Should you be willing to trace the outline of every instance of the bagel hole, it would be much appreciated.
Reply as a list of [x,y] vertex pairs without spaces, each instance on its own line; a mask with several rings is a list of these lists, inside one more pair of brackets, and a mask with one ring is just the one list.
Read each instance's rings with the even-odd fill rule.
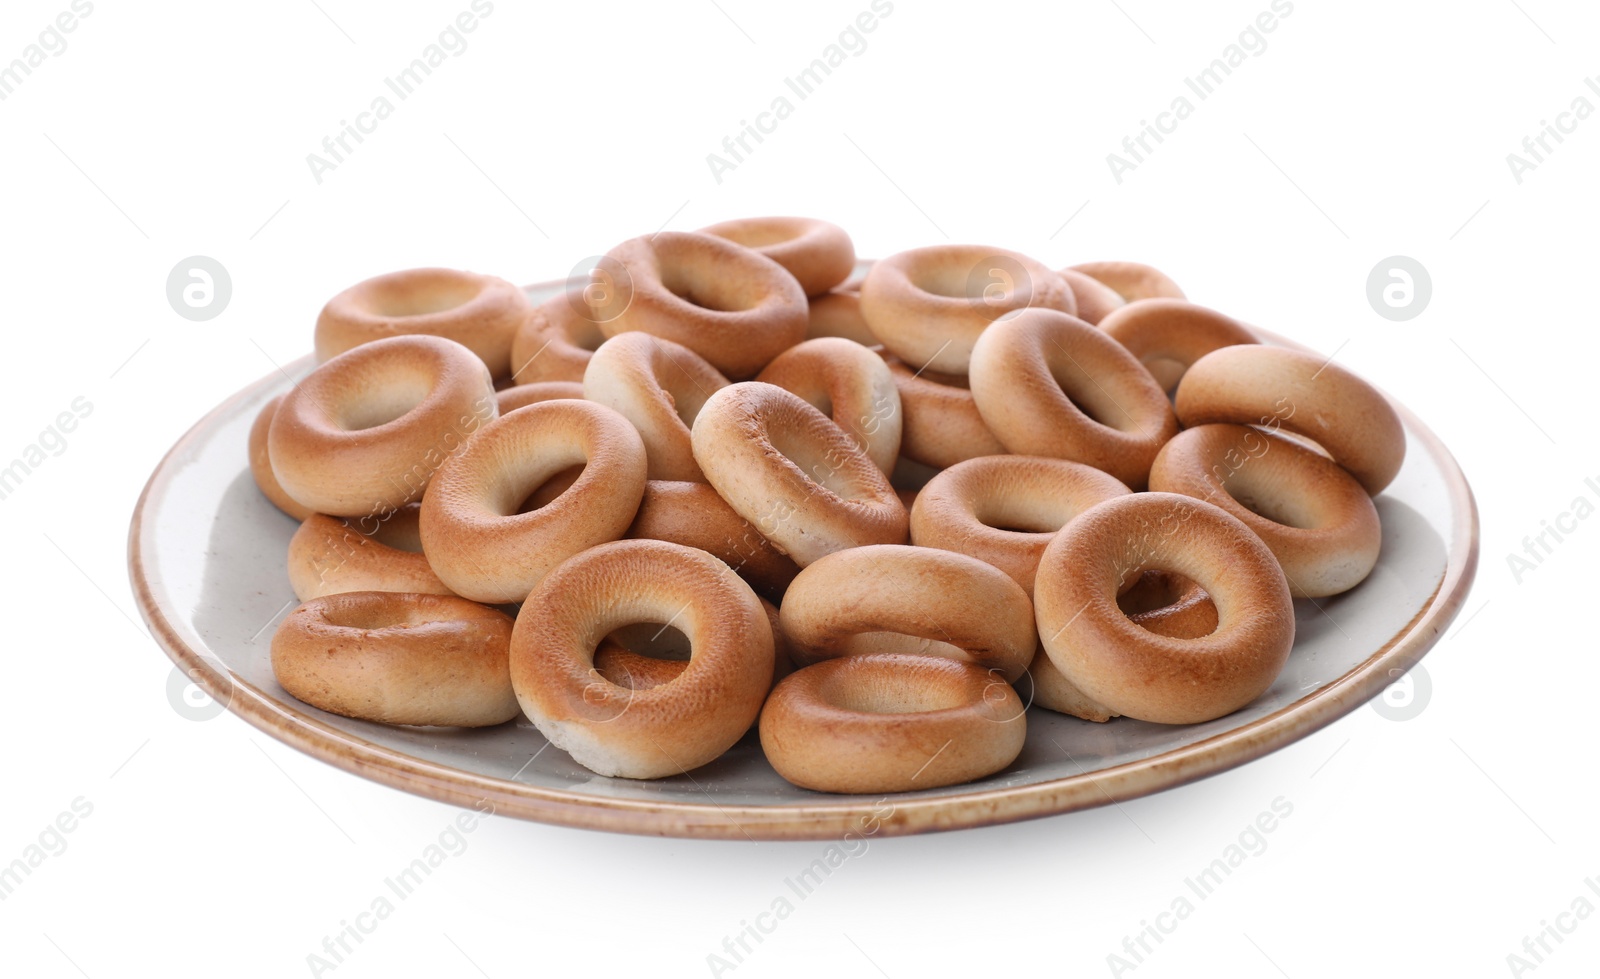
[[639,622],[620,627],[612,631],[607,638],[629,652],[652,659],[686,662],[691,658],[691,643],[686,634],[669,623]]
[[1022,534],[1053,534],[1061,528],[1063,521],[1047,507],[1037,506],[1025,500],[992,496],[974,504],[973,513],[978,522],[985,526],[999,531]]
[[1065,364],[1052,361],[1049,365],[1052,376],[1064,396],[1081,412],[1096,423],[1118,431],[1135,432],[1139,430],[1136,421],[1118,406],[1112,395],[1103,388],[1098,380],[1069,358]]
[[1154,570],[1147,570],[1133,580],[1117,597],[1118,608],[1126,615],[1131,616],[1164,608],[1176,603],[1194,584],[1193,580],[1173,572]]
[[855,634],[844,641],[843,650],[846,655],[875,654],[923,655],[964,661],[968,659],[967,652],[951,643],[893,631],[871,631]]
[[1314,529],[1316,523],[1293,501],[1253,493],[1240,486],[1224,486],[1225,490],[1234,501],[1252,513],[1267,520],[1292,528],[1305,530]]
[[1319,524],[1315,514],[1306,504],[1307,497],[1275,478],[1271,469],[1256,458],[1246,458],[1238,468],[1220,478],[1221,486],[1231,499],[1252,513],[1264,519],[1287,527],[1305,530],[1313,529]]
[[477,296],[480,290],[476,282],[452,279],[430,283],[432,288],[380,291],[373,297],[372,311],[380,316],[399,318],[429,315],[457,308],[467,303]]
[[[1145,571],[1117,596],[1118,607],[1135,624],[1154,634],[1176,639],[1197,639],[1213,633],[1218,626],[1218,613],[1212,602],[1194,602],[1175,609],[1192,594],[1191,589],[1199,586],[1197,582],[1177,572],[1151,569]],[[1170,610],[1171,614],[1163,617],[1162,612]]]
[[339,603],[322,609],[322,619],[334,627],[373,631],[402,626],[414,626],[438,620],[431,612],[429,605],[400,601]]
[[520,503],[515,512],[519,514],[532,512],[550,504],[574,484],[586,468],[584,464],[578,464],[559,471],[539,486]]
[[859,671],[840,671],[824,681],[818,692],[824,701],[840,709],[875,714],[918,713],[962,707],[967,701],[960,690],[953,690],[919,682],[919,678],[877,675],[862,676]]
[[750,307],[741,303],[726,284],[715,279],[703,279],[680,267],[669,266],[662,269],[661,282],[669,292],[693,306],[717,312],[738,312]]
[[[775,425],[768,429],[769,440],[773,448],[803,472],[810,479],[842,499],[858,499],[860,489],[847,476],[844,470],[846,463],[839,455],[840,449],[818,446],[781,426]],[[861,450],[852,442],[847,452],[860,454]]]
[[341,428],[347,431],[360,431],[376,428],[402,418],[423,403],[432,391],[433,384],[424,377],[407,374],[388,378],[374,390],[342,406],[337,420]]

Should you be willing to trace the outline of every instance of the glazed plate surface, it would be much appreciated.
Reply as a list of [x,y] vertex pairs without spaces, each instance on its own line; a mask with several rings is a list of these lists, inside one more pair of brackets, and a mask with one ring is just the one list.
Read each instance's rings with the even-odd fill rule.
[[[327,714],[291,698],[273,678],[268,650],[275,625],[295,604],[285,571],[285,551],[297,524],[260,495],[247,468],[246,437],[263,403],[291,386],[284,373],[275,372],[221,404],[189,431],[161,462],[140,499],[130,528],[130,574],[141,612],[172,659],[213,697],[265,733],[344,770],[420,795],[467,807],[486,799],[498,813],[565,825],[643,834],[738,839],[821,839],[873,826],[878,834],[892,835],[984,825],[1072,811],[1152,793],[1231,768],[1304,737],[1370,700],[1421,658],[1460,610],[1476,568],[1478,525],[1471,491],[1450,454],[1422,422],[1399,405],[1409,443],[1404,468],[1376,502],[1383,524],[1382,554],[1370,578],[1351,592],[1330,599],[1296,600],[1297,640],[1289,662],[1268,693],[1233,715],[1195,726],[1161,726],[1123,718],[1101,725],[1030,707],[1026,748],[1011,767],[980,782],[886,797],[834,796],[802,790],[782,780],[765,761],[753,734],[717,761],[688,775],[648,782],[595,776],[548,743],[526,719],[479,731],[391,727]],[[536,302],[555,293],[562,282],[528,287]],[[296,380],[313,367],[309,356],[286,368]]]

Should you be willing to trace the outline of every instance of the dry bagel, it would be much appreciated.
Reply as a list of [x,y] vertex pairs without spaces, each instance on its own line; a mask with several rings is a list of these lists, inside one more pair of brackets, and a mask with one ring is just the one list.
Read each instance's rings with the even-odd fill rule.
[[[577,552],[620,538],[634,519],[646,483],[646,452],[637,430],[616,411],[587,401],[557,400],[526,406],[489,423],[440,469],[423,500],[419,530],[425,554],[438,577],[456,593],[478,601],[501,603],[521,601],[552,568]],[[581,464],[584,469],[570,488],[539,509],[518,513],[521,503],[559,472]]]
[[996,322],[979,340],[973,351],[971,378],[974,399],[985,423],[1006,448],[1017,454],[1066,458],[1103,469],[1137,491],[1145,486],[1150,466],[1163,443],[1178,431],[1177,421],[1165,393],[1127,350],[1097,329],[1072,316],[1052,310],[1028,309]]
[[497,415],[496,395],[487,368],[467,348],[451,340],[425,335],[406,335],[364,343],[323,363],[283,398],[268,430],[270,466],[285,493],[315,512],[339,516],[361,516],[387,512],[419,499],[436,471],[477,431]]
[[519,714],[508,667],[513,621],[500,611],[454,596],[384,592],[352,592],[312,598],[287,615],[270,642],[273,671],[280,684],[294,697],[330,713],[389,724],[477,727],[504,723]]
[[[626,540],[593,547],[565,561],[538,584],[520,610],[511,642],[511,680],[522,709],[549,741],[598,774],[634,778],[658,778],[690,771],[717,758],[737,741],[755,721],[772,682],[775,646],[770,623],[756,594],[724,564],[704,551],[660,541]],[[646,689],[630,689],[610,682],[594,666],[595,649],[616,629],[640,622],[672,623],[689,639],[690,661],[672,681]]]
[[326,361],[359,345],[388,337],[415,334],[437,336],[461,343],[480,357],[495,378],[511,374],[511,347],[514,335],[527,319],[533,307],[521,288],[500,278],[451,269],[420,268],[372,277],[345,290],[329,301],[319,315],[315,331],[316,359]]
[[804,339],[808,320],[807,299],[798,282],[778,263],[753,250],[712,235],[662,231],[656,235],[632,239],[613,248],[607,256],[624,279],[607,305],[592,308],[595,317],[608,337],[636,330],[674,341],[694,351],[731,379],[751,378],[775,356]]
[[698,415],[692,432],[694,456],[711,484],[734,510],[801,567],[831,552],[872,543],[901,543],[907,538],[907,511],[884,475],[851,437],[809,403],[777,386],[755,381],[734,384],[714,394]]

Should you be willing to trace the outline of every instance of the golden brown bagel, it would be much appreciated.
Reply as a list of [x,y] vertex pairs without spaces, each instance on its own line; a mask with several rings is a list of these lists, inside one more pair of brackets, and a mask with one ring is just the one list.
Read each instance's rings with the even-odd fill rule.
[[1274,430],[1280,427],[1315,440],[1373,496],[1382,491],[1400,470],[1406,452],[1406,436],[1398,415],[1382,393],[1348,370],[1321,357],[1280,347],[1250,345],[1224,347],[1204,356],[1192,366],[1178,387],[1174,406],[1185,427],[1217,423],[1256,424]]
[[1071,265],[1071,270],[1085,274],[1110,287],[1127,302],[1150,298],[1163,298],[1186,299],[1184,292],[1171,278],[1153,267],[1136,262],[1120,261],[1103,261]]
[[1150,465],[1163,443],[1179,429],[1167,396],[1124,347],[1078,318],[1049,309],[1027,309],[995,323],[974,347],[970,376],[974,398],[985,424],[1013,454],[1066,458],[1102,469],[1136,490],[1144,488]]
[[1171,390],[1191,365],[1201,357],[1224,346],[1258,343],[1257,337],[1247,327],[1222,313],[1180,299],[1155,298],[1134,301],[1116,310],[1099,323],[1101,329],[1124,346],[1154,375],[1165,390]]
[[616,410],[636,426],[645,444],[651,479],[703,482],[704,477],[692,453],[690,427],[707,398],[730,382],[708,362],[685,346],[644,333],[622,333],[606,341],[594,354],[584,377],[584,397]]
[[975,457],[1004,454],[1006,449],[983,422],[965,375],[950,375],[927,370],[916,372],[897,358],[887,355],[886,360],[900,397],[903,417],[901,451],[902,457],[936,468],[944,468]]
[[818,219],[775,216],[730,220],[702,228],[699,233],[724,238],[756,251],[778,263],[797,280],[807,296],[821,296],[851,277],[855,264],[855,251],[849,235],[839,226]]
[[[581,764],[602,775],[654,779],[686,772],[712,761],[734,744],[756,720],[774,674],[774,639],[769,621],[755,592],[721,562],[703,551],[661,541],[627,540],[591,548],[563,562],[532,591],[519,613],[511,644],[511,679],[520,704],[542,734]],[[676,678],[648,689],[627,689],[609,681],[594,667],[595,648],[616,629],[640,622],[672,623],[690,641],[690,661]]]
[[248,438],[249,468],[258,487],[266,498],[287,515],[302,521],[316,512],[297,502],[284,491],[272,470],[268,448],[268,435],[271,423],[283,396],[278,395],[267,402],[258,413],[252,425]]
[[1381,542],[1380,519],[1369,495],[1353,477],[1331,460],[1289,439],[1247,426],[1215,424],[1187,429],[1165,445],[1151,470],[1151,490],[1184,494],[1216,504],[1243,522],[1263,540],[1281,564],[1294,597],[1323,597],[1349,590],[1367,577],[1378,559]]
[[913,652],[965,660],[994,671],[1009,683],[1023,674],[1037,642],[1028,595],[1003,572],[979,560],[955,552],[905,545],[873,545],[835,552],[805,567],[791,584],[779,609],[782,629],[802,663],[871,652]]
[[[647,466],[644,446],[636,429],[616,411],[588,401],[556,400],[523,407],[487,425],[440,469],[422,503],[420,531],[424,552],[438,577],[455,592],[478,601],[501,603],[521,601],[548,572],[572,554],[621,537],[634,518],[645,487]],[[519,506],[552,477],[578,464],[585,466],[572,487],[539,509],[518,513]]]
[[568,381],[580,383],[592,354],[606,338],[585,302],[583,292],[564,292],[545,301],[533,309],[514,337],[510,353],[510,360],[516,383],[522,385],[543,381]]
[[697,416],[692,433],[694,455],[712,486],[734,510],[801,567],[829,553],[867,543],[902,543],[907,537],[907,512],[886,478],[851,437],[809,403],[777,386],[755,381],[734,384],[715,393]]
[[705,550],[726,563],[764,597],[778,601],[799,570],[795,563],[779,551],[747,521],[731,508],[711,486],[702,482],[649,480],[635,518],[626,535],[630,538],[657,539]]
[[1125,304],[1125,300],[1111,287],[1075,269],[1069,268],[1058,272],[1072,289],[1077,307],[1076,316],[1093,325],[1099,325],[1106,316]]
[[980,667],[937,657],[879,654],[832,660],[798,670],[775,687],[761,714],[760,737],[767,758],[782,777],[806,789],[842,793],[878,793],[937,788],[985,777],[1010,765],[1020,753],[1026,737],[1025,711],[1014,690]]
[[1056,531],[1081,512],[1105,500],[1131,492],[1126,485],[1098,469],[1061,459],[1005,455],[970,459],[940,472],[919,492],[909,517],[912,544],[962,553],[985,562],[1005,572],[1031,597],[1038,560]]
[[592,310],[607,337],[637,330],[677,342],[693,350],[730,378],[751,378],[775,356],[804,339],[809,314],[806,297],[798,282],[781,265],[753,250],[712,235],[675,232],[662,232],[620,243],[607,254],[624,278],[610,303]]
[[1077,309],[1072,289],[1061,276],[1028,257],[1006,250],[974,245],[939,245],[902,252],[876,262],[861,285],[861,310],[874,336],[892,353],[916,369],[929,369],[952,374],[966,374],[974,343],[991,322],[1008,313],[1028,307],[1049,307],[1072,315]]
[[511,340],[533,309],[524,291],[513,283],[496,277],[443,268],[420,268],[377,276],[354,285],[332,298],[320,313],[315,330],[316,359],[324,362],[361,344],[388,337],[417,334],[442,337],[462,344],[480,357],[495,378],[511,374]]
[[291,612],[279,626],[271,642],[271,663],[278,682],[295,698],[330,713],[388,724],[478,727],[504,723],[519,715],[508,666],[513,620],[497,610],[454,596],[384,592],[353,592],[313,598]]
[[315,513],[306,519],[290,540],[287,561],[288,577],[296,597],[303,602],[322,595],[361,591],[454,594],[433,572],[421,550],[418,526],[420,506],[411,504],[389,513],[369,516],[352,521]]
[[[1196,723],[1223,716],[1250,703],[1269,688],[1286,661],[1294,639],[1294,613],[1287,580],[1269,548],[1242,522],[1210,503],[1168,493],[1138,493],[1101,502],[1063,528],[1046,549],[1036,578],[1035,601],[1038,633],[1053,665],[1086,696],[1116,713],[1156,723]],[[1116,602],[1123,585],[1151,568],[1188,577],[1208,593],[1217,610],[1218,628],[1203,637],[1182,640],[1158,635],[1132,622]]]
[[269,428],[268,445],[271,467],[284,491],[305,507],[334,516],[361,516],[389,511],[419,499],[434,473],[481,425],[497,416],[496,396],[487,368],[467,348],[453,341],[427,335],[406,335],[364,343],[320,365],[283,398]]
[[786,389],[833,419],[885,474],[892,471],[901,446],[902,414],[899,393],[889,368],[878,354],[855,342],[840,338],[820,338],[802,342],[776,357],[755,379]]

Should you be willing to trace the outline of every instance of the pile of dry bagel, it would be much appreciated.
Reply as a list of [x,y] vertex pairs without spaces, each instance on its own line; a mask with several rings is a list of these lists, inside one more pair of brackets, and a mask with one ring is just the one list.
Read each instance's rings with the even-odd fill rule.
[[774,216],[631,239],[610,250],[587,279],[537,306],[506,280],[443,268],[403,271],[363,281],[330,300],[315,326],[316,369],[262,410],[250,434],[250,466],[264,495],[298,521],[286,564],[299,605],[273,635],[272,667],[288,693],[325,711],[395,725],[490,726],[526,715],[552,743],[600,775],[656,779],[711,763],[756,726],[768,761],[790,782],[824,792],[883,792],[938,787],[985,777],[1010,765],[1024,746],[1027,703],[1099,722],[1120,715],[1172,725],[1212,720],[1248,704],[1271,686],[1294,644],[1293,598],[1333,595],[1361,583],[1379,557],[1380,521],[1372,500],[1400,470],[1406,440],[1398,415],[1379,391],[1325,358],[1265,344],[1233,318],[1193,303],[1159,270],[1131,262],[1090,263],[1056,271],[1006,249],[944,244],[889,256],[860,276],[849,235],[826,221]]

